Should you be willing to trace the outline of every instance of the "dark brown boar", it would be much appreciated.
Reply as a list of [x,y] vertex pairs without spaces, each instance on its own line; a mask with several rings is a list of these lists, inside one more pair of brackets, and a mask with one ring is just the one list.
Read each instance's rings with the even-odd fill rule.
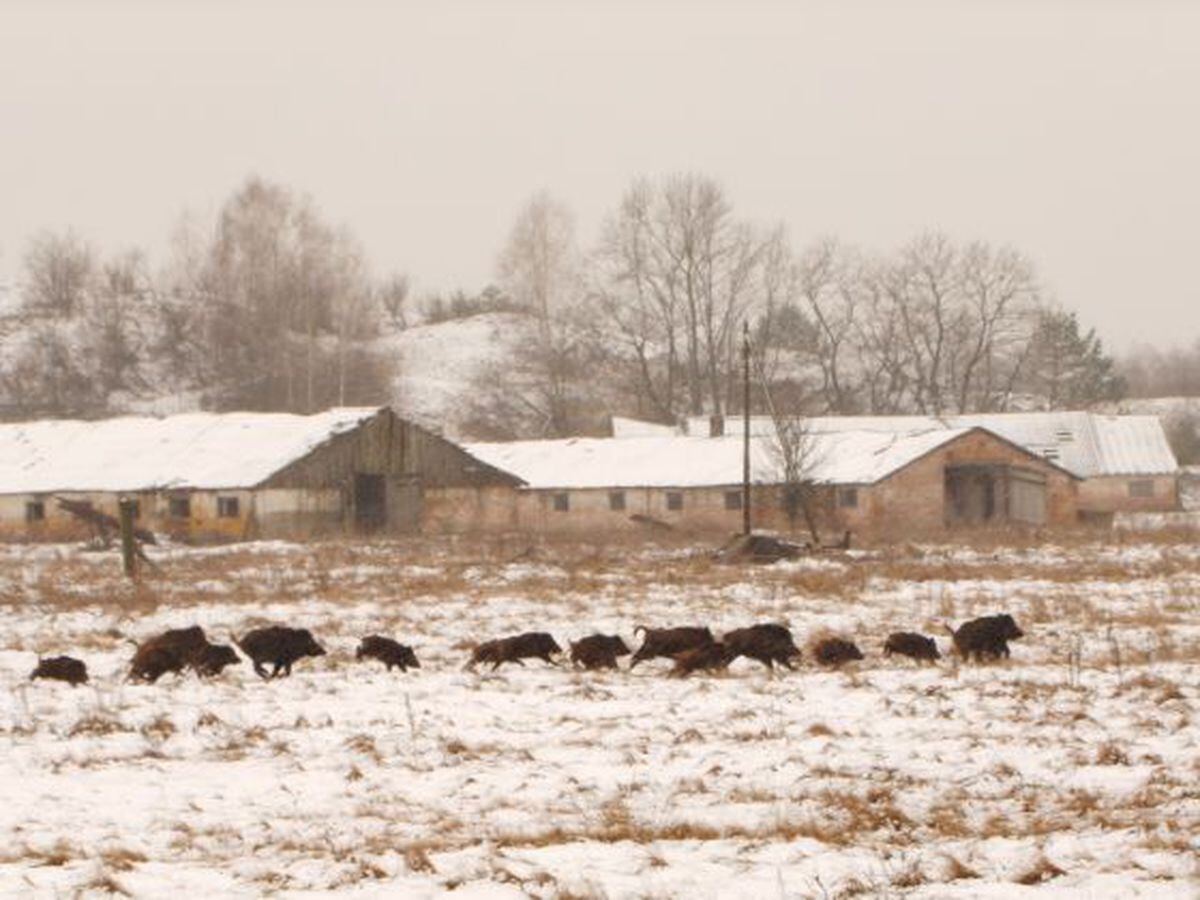
[[643,644],[633,656],[631,660],[630,669],[646,659],[657,658],[672,658],[685,651],[702,647],[714,643],[714,639],[709,627],[699,627],[647,628],[639,624],[635,629],[635,634],[640,630],[644,635]]
[[721,642],[712,642],[680,652],[673,657],[675,664],[670,674],[675,677],[684,677],[698,670],[713,672],[725,669],[731,660],[728,648]]
[[30,675],[30,680],[45,679],[64,681],[74,687],[88,682],[88,675],[85,663],[73,657],[63,655],[51,658],[39,659],[37,666]]
[[573,665],[592,670],[603,668],[618,669],[618,657],[631,654],[631,651],[620,636],[613,635],[594,634],[570,643],[570,658]]
[[772,623],[764,623],[730,631],[723,636],[722,642],[726,647],[731,661],[741,656],[759,661],[772,672],[776,662],[790,670],[795,670],[790,660],[801,657],[801,651],[795,644],[790,630],[784,626]]
[[190,665],[199,677],[205,678],[219,676],[226,667],[238,664],[240,659],[232,647],[224,644],[209,644],[192,659]]
[[894,654],[903,655],[918,661],[931,661],[936,662],[941,656],[934,639],[917,633],[907,632],[896,632],[889,635],[885,642],[883,650],[884,655],[889,657]]
[[854,643],[846,639],[831,637],[819,641],[813,650],[814,657],[819,664],[831,667],[839,666],[847,662],[864,659],[863,655]]
[[202,626],[192,626],[181,629],[170,629],[139,644],[131,664],[129,676],[130,680],[153,683],[168,672],[180,674],[202,655],[209,644]]
[[542,632],[531,632],[484,642],[476,647],[466,668],[472,671],[478,663],[492,663],[493,671],[506,662],[514,662],[523,666],[523,658],[538,658],[552,665],[558,664],[551,657],[562,652],[561,648],[550,634]]
[[356,659],[361,661],[365,658],[373,658],[385,664],[387,671],[391,671],[393,667],[399,667],[402,672],[406,672],[408,668],[420,668],[420,664],[411,648],[387,637],[376,635],[372,635],[363,638],[356,650]]
[[[303,658],[324,656],[327,652],[317,643],[309,629],[281,626],[270,626],[252,630],[239,639],[234,639],[237,646],[251,659],[255,672],[264,679],[290,675],[294,663]],[[268,674],[265,667],[269,663],[273,670]]]
[[1024,634],[1010,614],[997,614],[968,621],[955,630],[947,626],[947,630],[952,636],[956,652],[965,660],[970,660],[973,656],[976,661],[982,661],[986,656],[995,659],[1010,656],[1008,641],[1022,638]]

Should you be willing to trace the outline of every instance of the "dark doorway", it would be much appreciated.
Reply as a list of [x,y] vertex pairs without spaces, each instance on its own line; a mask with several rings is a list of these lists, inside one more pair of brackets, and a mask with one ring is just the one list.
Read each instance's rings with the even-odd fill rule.
[[355,475],[354,492],[355,524],[359,530],[368,532],[383,529],[387,523],[387,498],[385,477],[381,475],[359,473]]
[[1043,524],[1046,519],[1047,492],[1045,476],[1037,472],[1003,464],[972,464],[947,467],[945,471],[945,519],[948,525],[981,525],[1014,522],[1029,524]]

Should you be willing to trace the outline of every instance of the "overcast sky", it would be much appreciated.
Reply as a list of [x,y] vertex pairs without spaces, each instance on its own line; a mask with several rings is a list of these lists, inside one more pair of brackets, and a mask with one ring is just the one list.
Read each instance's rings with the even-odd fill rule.
[[1072,0],[816,2],[415,2],[256,3],[215,0],[0,0],[0,275],[12,282],[28,237],[40,229],[72,226],[104,249],[140,245],[161,259],[166,235],[185,207],[211,214],[248,174],[256,173],[311,194],[329,220],[348,225],[364,243],[376,271],[410,270],[420,288],[480,287],[492,277],[496,253],[519,206],[534,191],[545,188],[574,207],[587,237],[635,175],[697,170],[722,180],[741,214],[786,224],[797,246],[824,233],[884,250],[927,228],[1016,246],[1033,258],[1052,293],[1121,350],[1138,341],[1190,345],[1200,332],[1200,2]]

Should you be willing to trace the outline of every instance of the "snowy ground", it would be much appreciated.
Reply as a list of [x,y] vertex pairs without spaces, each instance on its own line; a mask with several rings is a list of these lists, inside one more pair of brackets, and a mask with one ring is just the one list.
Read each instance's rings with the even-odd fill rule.
[[[0,547],[0,896],[54,897],[114,893],[139,897],[316,896],[336,889],[358,897],[706,898],[711,897],[1197,897],[1200,823],[1200,546],[1148,542],[1032,549],[926,548],[747,569],[717,566],[686,551],[646,551],[629,562],[612,549],[547,548],[511,564],[497,548],[439,552],[398,544],[261,545],[159,552],[160,572],[135,591],[119,581],[115,558],[62,547]],[[756,664],[738,661],[726,676],[670,680],[661,661],[617,673],[575,673],[534,665],[478,675],[461,671],[471,640],[529,629],[550,629],[561,641],[597,630],[632,636],[633,625],[707,623],[719,630],[766,619],[787,621],[802,643],[825,630],[857,637],[868,659],[842,672],[801,671],[772,679]],[[218,638],[273,619],[310,626],[331,655],[299,664],[292,679],[263,684],[244,666],[211,683],[168,677],[155,687],[122,683],[133,639],[197,621]],[[1003,609],[1028,629],[1007,665],[922,668],[879,656],[880,641],[892,628],[922,630],[947,643],[940,624]],[[386,632],[413,644],[424,668],[403,676],[352,660],[359,635]],[[84,688],[24,680],[39,653],[77,653],[92,669],[94,683]]]

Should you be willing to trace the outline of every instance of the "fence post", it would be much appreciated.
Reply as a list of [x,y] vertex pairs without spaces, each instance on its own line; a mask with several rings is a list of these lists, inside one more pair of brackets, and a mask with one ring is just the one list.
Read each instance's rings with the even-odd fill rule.
[[134,533],[134,516],[135,502],[129,499],[120,499],[119,504],[119,520],[124,574],[134,580],[137,576],[137,551]]

